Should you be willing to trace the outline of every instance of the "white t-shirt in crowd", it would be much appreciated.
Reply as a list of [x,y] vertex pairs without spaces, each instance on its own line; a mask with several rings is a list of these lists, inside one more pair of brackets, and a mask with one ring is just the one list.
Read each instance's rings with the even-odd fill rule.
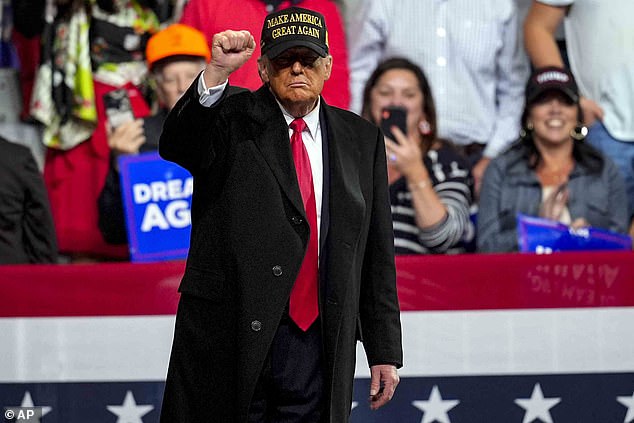
[[634,141],[634,0],[536,0],[541,3],[556,6],[571,6],[564,23],[568,54],[571,68],[579,86],[582,95],[595,101],[604,109],[605,115],[603,122],[608,131],[614,138],[624,141]]

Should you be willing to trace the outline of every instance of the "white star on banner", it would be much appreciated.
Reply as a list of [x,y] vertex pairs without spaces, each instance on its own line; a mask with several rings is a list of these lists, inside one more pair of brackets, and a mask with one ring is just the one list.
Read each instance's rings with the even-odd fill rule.
[[123,404],[120,406],[108,405],[107,408],[110,412],[118,416],[117,423],[143,423],[141,417],[148,413],[155,408],[151,405],[137,405],[132,392],[128,390],[125,397]]
[[626,416],[624,420],[624,423],[630,423],[634,421],[634,391],[631,397],[625,396],[623,396],[617,397],[617,401],[621,404],[628,408]]
[[[6,411],[6,409],[15,409],[20,407],[27,408],[32,408],[37,407],[41,408],[41,417],[45,416],[48,413],[53,409],[49,406],[36,406],[33,401],[32,397],[29,391],[26,391],[22,400],[20,406],[14,406],[4,407]],[[28,421],[32,422],[40,423],[40,419],[34,417]]]
[[359,403],[357,401],[353,401],[351,405],[351,411],[355,409],[358,405]]
[[536,419],[540,419],[546,423],[553,423],[549,410],[562,401],[561,398],[544,398],[540,384],[538,382],[534,387],[530,399],[516,399],[515,403],[526,410],[525,417],[524,415],[523,423],[528,423],[532,422]]
[[424,413],[421,423],[430,423],[437,421],[440,423],[451,423],[449,418],[447,412],[459,404],[460,400],[443,400],[438,387],[434,385],[428,400],[413,401],[412,404],[413,405]]

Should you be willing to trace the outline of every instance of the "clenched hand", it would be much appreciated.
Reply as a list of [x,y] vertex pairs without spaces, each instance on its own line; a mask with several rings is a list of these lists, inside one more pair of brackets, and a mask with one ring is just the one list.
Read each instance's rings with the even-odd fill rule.
[[214,35],[212,42],[212,58],[206,68],[204,76],[207,87],[217,86],[225,82],[228,78],[230,74],[239,68],[250,59],[255,49],[256,45],[254,38],[248,31],[244,30],[239,31],[227,30]]

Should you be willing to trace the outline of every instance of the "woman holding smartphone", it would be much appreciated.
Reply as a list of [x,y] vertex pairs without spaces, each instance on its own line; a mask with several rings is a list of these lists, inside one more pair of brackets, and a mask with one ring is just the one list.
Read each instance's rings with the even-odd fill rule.
[[465,252],[465,247],[474,239],[474,231],[469,212],[472,204],[473,182],[466,162],[447,142],[437,138],[435,106],[429,84],[421,68],[404,58],[392,58],[380,63],[368,80],[364,90],[362,115],[372,122],[385,128],[386,138],[386,149],[396,254],[456,253]]

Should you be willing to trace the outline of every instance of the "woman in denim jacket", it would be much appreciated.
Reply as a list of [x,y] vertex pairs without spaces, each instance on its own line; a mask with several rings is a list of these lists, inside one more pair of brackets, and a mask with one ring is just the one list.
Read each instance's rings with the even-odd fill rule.
[[592,226],[626,234],[628,224],[627,207],[624,184],[618,170],[613,163],[582,141],[588,131],[580,123],[582,119],[577,86],[571,73],[563,68],[547,67],[534,70],[526,86],[526,104],[522,118],[522,133],[519,141],[490,164],[484,176],[479,204],[477,244],[479,252],[509,252],[518,250],[516,219],[518,213],[546,218],[564,223],[576,228]]

